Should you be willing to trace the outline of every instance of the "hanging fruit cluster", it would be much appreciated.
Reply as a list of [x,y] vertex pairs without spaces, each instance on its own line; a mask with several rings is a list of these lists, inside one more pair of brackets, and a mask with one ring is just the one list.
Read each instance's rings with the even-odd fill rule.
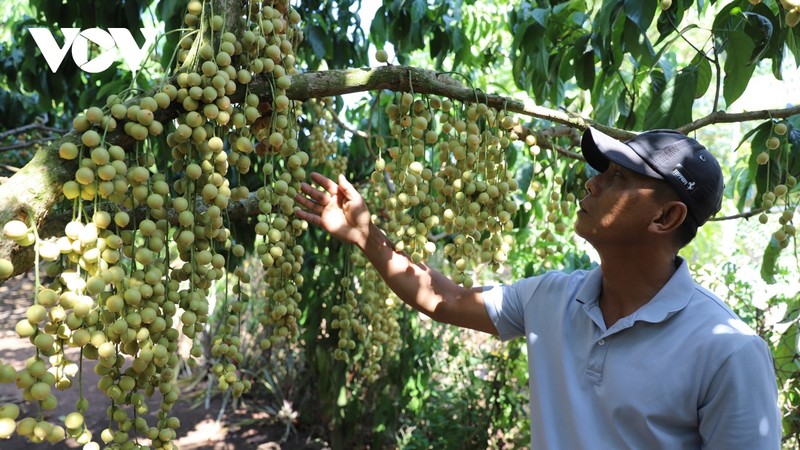
[[502,232],[512,227],[510,220],[518,205],[509,195],[519,188],[505,160],[505,150],[516,137],[512,129],[517,124],[514,117],[480,102],[457,106],[450,99],[428,98],[407,92],[398,94],[386,108],[392,145],[388,145],[382,137],[375,140],[381,154],[376,162],[372,180],[379,188],[379,195],[386,208],[386,230],[397,239],[398,250],[407,252],[415,263],[423,261],[436,251],[437,245],[432,239],[434,230],[441,229],[453,239],[442,248],[454,267],[453,280],[470,288],[474,282],[467,272],[479,263],[486,263],[496,270],[506,261],[511,242]]
[[352,252],[347,248],[343,254],[342,276],[339,282],[339,301],[330,307],[331,318],[330,325],[331,329],[336,331],[337,347],[334,351],[334,358],[352,366],[354,372],[360,375],[360,381],[371,383],[375,382],[381,373],[381,361],[391,358],[399,349],[402,344],[400,336],[400,326],[397,319],[397,310],[399,302],[375,269],[361,252]]
[[[72,122],[81,140],[60,145],[59,156],[77,162],[74,179],[64,184],[63,195],[72,204],[73,216],[60,239],[40,241],[33,226],[14,220],[4,225],[4,235],[22,245],[35,245],[37,258],[45,261],[44,271],[55,280],[45,287],[37,273],[35,302],[15,330],[34,344],[35,353],[19,373],[4,364],[0,369],[0,382],[16,381],[26,401],[39,403],[39,416],[18,420],[19,411],[3,405],[0,420],[0,438],[14,431],[34,442],[56,442],[70,435],[87,449],[98,448],[101,441],[109,448],[141,448],[145,439],[151,448],[172,449],[179,421],[169,414],[179,396],[176,378],[182,359],[177,346],[181,334],[193,341],[206,327],[209,312],[208,295],[215,282],[223,277],[231,254],[241,258],[246,250],[231,232],[226,211],[230,203],[252,197],[239,178],[257,168],[264,183],[253,195],[258,197],[257,252],[267,272],[268,293],[264,306],[265,323],[273,330],[262,349],[282,338],[296,339],[303,249],[294,241],[307,225],[293,217],[294,197],[309,157],[297,147],[297,105],[285,95],[296,70],[293,49],[300,37],[299,15],[286,0],[249,1],[244,19],[231,19],[207,3],[191,0],[184,20],[188,28],[180,41],[174,78],[153,94],[133,100],[124,94],[109,96],[105,108],[91,107]],[[85,359],[98,360],[94,370],[101,376],[98,386],[110,399],[109,426],[96,435],[82,421],[89,404],[82,396],[62,425],[46,421],[43,414],[58,403],[51,390],[82,384],[80,368]],[[241,379],[236,367],[242,356],[238,334],[241,305],[249,299],[234,285],[237,302],[232,302],[224,325],[209,349],[219,387],[239,396],[250,388],[250,381]],[[152,139],[164,133],[172,155],[171,171],[156,166]],[[247,87],[258,74],[271,81],[272,102],[263,103]],[[136,143],[128,151],[105,140],[118,127]],[[148,399],[158,393],[161,400],[155,423],[147,422]],[[166,109],[179,109],[178,119],[165,124],[157,120]],[[191,365],[204,352],[196,343],[187,356]],[[76,361],[66,355],[67,348],[81,349]],[[248,275],[237,269],[237,282],[248,283]]]
[[333,103],[333,98],[328,97],[320,99],[310,99],[306,104],[306,112],[313,124],[310,131],[308,147],[311,158],[311,166],[326,169],[332,173],[345,173],[347,166],[348,158],[338,153],[337,142],[340,138],[335,134],[338,128],[330,108]]
[[366,381],[371,383],[375,382],[380,375],[382,370],[381,361],[388,360],[399,351],[403,343],[400,336],[400,327],[397,317],[397,308],[401,304],[380,277],[377,271],[366,259],[362,254],[358,253],[353,255],[352,261],[356,272],[356,278],[360,283],[358,289],[360,296],[358,304],[360,315],[352,318],[360,321],[361,325],[357,330],[365,332],[357,334],[363,343],[363,351],[359,362],[362,376]]
[[[563,239],[571,239],[565,219],[572,217],[576,201],[576,195],[573,191],[575,186],[582,183],[576,182],[577,176],[574,163],[566,158],[559,158],[555,152],[550,152],[541,148],[533,134],[528,134],[524,141],[531,159],[531,170],[532,178],[524,197],[531,200],[522,206],[529,209],[537,209],[542,220],[539,233],[539,240],[534,252],[537,257],[544,260],[544,264],[550,264],[549,256],[563,253]],[[527,224],[529,228],[536,229],[532,224]]]
[[[762,211],[759,215],[759,222],[766,225],[770,220],[770,214],[778,214],[778,228],[773,232],[772,236],[781,248],[787,248],[791,240],[796,234],[796,228],[793,222],[795,210],[797,206],[797,197],[792,195],[797,186],[796,174],[789,173],[789,168],[796,166],[797,158],[791,150],[790,133],[794,130],[788,122],[775,122],[769,121],[769,128],[763,150],[759,151],[755,157],[756,164],[766,169],[764,180],[765,186],[759,186],[761,193],[761,207]],[[753,139],[764,139],[764,134],[759,134]]]

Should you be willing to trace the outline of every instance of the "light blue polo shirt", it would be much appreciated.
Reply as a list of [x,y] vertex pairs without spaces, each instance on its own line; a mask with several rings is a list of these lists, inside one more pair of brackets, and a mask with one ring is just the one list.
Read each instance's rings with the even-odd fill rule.
[[483,293],[487,310],[503,341],[524,335],[527,340],[530,378],[531,444],[533,450],[706,449],[776,450],[780,448],[781,430],[776,384],[771,357],[766,343],[749,328],[720,300],[694,282],[682,259],[676,272],[651,301],[607,329],[598,305],[601,282],[601,268],[570,273],[551,272],[509,285],[491,287]]

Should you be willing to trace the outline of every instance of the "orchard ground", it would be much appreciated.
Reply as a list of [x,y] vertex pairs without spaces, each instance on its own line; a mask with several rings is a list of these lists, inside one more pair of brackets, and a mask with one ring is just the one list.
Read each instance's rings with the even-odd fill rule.
[[[224,450],[243,449],[276,450],[280,449],[291,450],[309,449],[320,450],[328,448],[326,444],[313,438],[316,430],[294,429],[285,442],[280,442],[285,430],[285,425],[269,425],[269,418],[260,413],[253,413],[260,408],[253,408],[253,398],[233,411],[228,404],[220,421],[216,421],[222,404],[222,395],[214,395],[207,409],[203,403],[193,407],[193,400],[183,400],[176,404],[171,414],[179,418],[181,423],[176,444],[180,450]],[[14,329],[16,323],[25,316],[26,309],[32,303],[34,283],[31,274],[23,274],[5,282],[0,288],[0,361],[11,364],[18,370],[24,368],[25,360],[35,354],[34,346],[26,339],[19,338]],[[96,388],[99,377],[93,371],[95,361],[85,360],[83,364],[83,391],[90,405],[85,417],[87,424],[96,437],[108,422],[106,410],[111,400]],[[58,408],[44,413],[45,419],[52,423],[63,425],[64,416],[74,411],[79,391],[74,387],[65,391],[55,391],[59,401]],[[0,448],[5,450],[30,449],[78,449],[82,447],[73,438],[57,444],[33,444],[15,434],[10,440],[0,441]],[[20,417],[37,416],[38,406],[23,401],[21,393],[14,384],[0,384],[0,403],[18,403],[21,411]],[[74,362],[78,360],[78,349],[70,349],[67,354]],[[205,387],[201,384],[190,388],[190,392],[205,392]],[[148,416],[148,423],[153,424],[155,415],[151,412]],[[158,406],[153,406],[150,411],[155,411]],[[249,425],[243,424],[255,421]]]

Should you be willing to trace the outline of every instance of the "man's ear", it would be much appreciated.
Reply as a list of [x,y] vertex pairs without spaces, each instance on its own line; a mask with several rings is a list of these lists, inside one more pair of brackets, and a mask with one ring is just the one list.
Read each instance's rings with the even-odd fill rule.
[[663,204],[659,215],[655,217],[650,226],[651,230],[658,233],[669,233],[677,229],[686,219],[688,212],[686,205],[682,202],[678,201],[668,201]]

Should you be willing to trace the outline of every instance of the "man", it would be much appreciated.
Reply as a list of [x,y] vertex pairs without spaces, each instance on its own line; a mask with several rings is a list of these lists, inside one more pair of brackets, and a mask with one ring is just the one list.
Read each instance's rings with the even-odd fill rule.
[[601,266],[593,270],[570,273],[551,272],[509,285],[465,289],[424,264],[412,264],[371,221],[363,199],[341,174],[337,184],[317,173],[311,176],[324,192],[304,183],[298,201],[307,211],[297,211],[297,216],[360,248],[396,294],[409,305],[438,321],[499,335],[502,340],[525,336],[529,355],[532,449],[717,449],[772,450],[780,447],[781,427],[775,378],[768,348],[721,300],[693,282],[685,262],[677,251],[693,239],[697,229],[720,209],[723,186],[721,170],[715,158],[698,141],[671,130],[644,132],[624,144],[590,127],[583,135],[582,150],[587,162],[600,173],[586,182],[587,195],[581,200],[575,231],[598,251]]

